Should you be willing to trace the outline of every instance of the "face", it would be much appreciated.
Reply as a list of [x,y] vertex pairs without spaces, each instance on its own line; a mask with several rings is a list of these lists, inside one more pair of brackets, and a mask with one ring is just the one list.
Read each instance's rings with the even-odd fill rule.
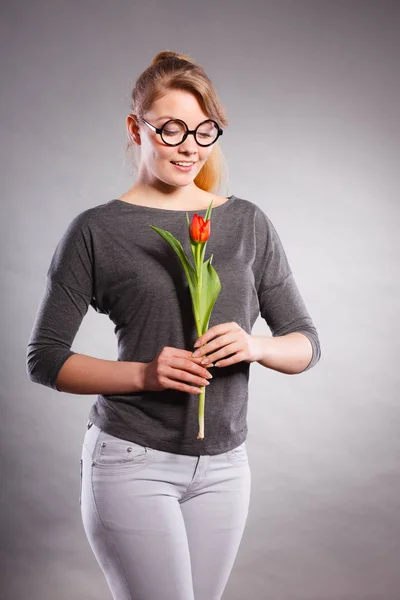
[[[191,184],[203,166],[212,151],[214,146],[203,147],[198,145],[193,135],[188,135],[186,139],[182,144],[172,147],[164,143],[160,135],[151,130],[143,121],[138,123],[128,116],[128,128],[135,141],[141,146],[138,179],[150,185],[159,185],[162,181],[166,186],[179,187],[187,186]],[[192,93],[182,90],[170,90],[165,95],[154,102],[150,110],[146,112],[143,116],[148,122],[158,128],[171,118],[184,120],[190,130],[195,129],[198,124],[211,117],[203,112],[197,99]],[[193,163],[189,170],[182,170],[173,162],[183,162]]]

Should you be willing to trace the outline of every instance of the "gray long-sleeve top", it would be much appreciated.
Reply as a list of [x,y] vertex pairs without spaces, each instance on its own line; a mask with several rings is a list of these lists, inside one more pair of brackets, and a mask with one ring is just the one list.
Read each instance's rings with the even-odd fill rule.
[[[89,305],[97,312],[107,314],[114,324],[120,361],[151,362],[166,345],[191,351],[197,338],[189,288],[182,265],[171,247],[149,225],[168,230],[180,241],[187,255],[191,257],[186,211],[191,219],[195,211],[172,210],[135,205],[116,199],[85,210],[71,221],[55,250],[47,273],[46,288],[32,329],[27,352],[27,372],[31,381],[56,389],[56,379],[63,364],[74,352],[71,347]],[[259,314],[265,320],[274,337],[297,331],[303,333],[311,342],[313,353],[307,371],[320,359],[320,345],[318,335],[297,287],[282,244],[270,219],[256,204],[232,195],[225,203],[213,208],[211,215],[211,234],[206,247],[205,260],[213,253],[213,265],[221,280],[221,290],[212,311],[209,326],[235,321],[249,334]],[[198,441],[198,395],[171,389],[120,394],[98,395],[89,413],[89,419],[109,434],[162,451],[190,455],[219,454],[235,448],[245,440],[247,435],[248,382],[250,363],[242,361],[227,367],[211,367],[213,375],[205,395],[205,438]]]

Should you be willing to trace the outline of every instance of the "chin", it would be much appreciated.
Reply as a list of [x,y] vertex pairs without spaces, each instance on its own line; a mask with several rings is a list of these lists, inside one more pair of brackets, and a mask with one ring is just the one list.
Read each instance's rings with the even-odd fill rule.
[[197,175],[187,173],[185,174],[181,174],[181,176],[177,176],[173,178],[170,177],[166,178],[162,178],[162,180],[165,184],[170,185],[176,187],[185,187],[189,185],[193,184],[194,180]]

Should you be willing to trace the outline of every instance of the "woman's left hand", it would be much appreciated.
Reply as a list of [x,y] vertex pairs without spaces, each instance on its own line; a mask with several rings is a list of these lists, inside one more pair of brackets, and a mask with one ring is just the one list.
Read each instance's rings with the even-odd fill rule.
[[222,367],[245,361],[250,363],[259,360],[261,356],[260,339],[249,334],[235,322],[229,322],[227,323],[219,324],[211,328],[198,339],[195,345],[198,349],[194,352],[192,356],[199,357],[207,355],[207,363],[202,362],[205,366],[213,364],[213,366]]

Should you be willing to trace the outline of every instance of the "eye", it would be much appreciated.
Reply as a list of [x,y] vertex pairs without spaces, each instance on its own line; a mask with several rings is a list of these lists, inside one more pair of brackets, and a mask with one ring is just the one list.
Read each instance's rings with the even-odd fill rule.
[[170,121],[165,123],[162,129],[163,133],[166,137],[178,137],[179,135],[183,135],[185,130],[184,126],[180,121],[172,120]]

